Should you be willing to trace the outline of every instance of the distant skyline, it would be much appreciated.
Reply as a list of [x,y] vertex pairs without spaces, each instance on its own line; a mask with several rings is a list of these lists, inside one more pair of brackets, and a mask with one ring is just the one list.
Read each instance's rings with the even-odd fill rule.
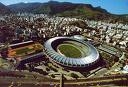
[[[105,9],[109,12],[115,14],[128,14],[128,0],[51,0],[53,1],[66,2],[79,3],[90,4],[95,7],[99,6],[104,9]],[[40,3],[51,1],[49,0],[0,0],[0,2],[6,5],[14,4],[22,2],[26,3],[37,2],[42,2]]]

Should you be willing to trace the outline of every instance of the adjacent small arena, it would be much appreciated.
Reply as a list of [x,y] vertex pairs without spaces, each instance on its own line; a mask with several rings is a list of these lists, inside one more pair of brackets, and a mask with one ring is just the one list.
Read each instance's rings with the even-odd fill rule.
[[99,54],[96,48],[92,45],[85,41],[78,39],[76,39],[72,37],[55,37],[53,38],[52,38],[47,41],[46,40],[45,46],[45,50],[46,54],[50,59],[50,60],[55,62],[56,63],[64,66],[73,67],[86,67],[96,63],[99,59]]

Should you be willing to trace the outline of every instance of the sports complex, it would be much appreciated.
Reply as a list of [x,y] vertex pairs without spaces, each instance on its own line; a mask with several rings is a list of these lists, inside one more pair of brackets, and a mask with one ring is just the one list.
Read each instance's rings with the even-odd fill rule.
[[96,63],[99,59],[99,53],[95,47],[86,41],[79,39],[71,37],[55,37],[50,39],[45,42],[45,50],[46,54],[49,58],[51,61],[64,66],[71,67],[87,67]]

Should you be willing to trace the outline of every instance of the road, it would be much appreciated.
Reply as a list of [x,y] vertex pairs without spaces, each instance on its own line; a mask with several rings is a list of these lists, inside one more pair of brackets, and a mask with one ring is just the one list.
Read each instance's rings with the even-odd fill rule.
[[[128,76],[126,73],[125,75],[121,75],[107,76],[103,77],[87,78],[83,79],[69,80],[65,80],[63,84],[64,84],[63,87],[82,87],[89,86],[104,85],[108,85],[112,84],[121,85],[119,84],[123,85],[128,86]],[[0,80],[0,86],[3,87],[31,87],[29,86],[36,87],[60,87],[60,81],[58,80],[51,80],[53,79],[46,80],[39,78],[41,79],[36,78],[38,79],[32,78],[23,78],[7,77],[2,77],[1,75]]]

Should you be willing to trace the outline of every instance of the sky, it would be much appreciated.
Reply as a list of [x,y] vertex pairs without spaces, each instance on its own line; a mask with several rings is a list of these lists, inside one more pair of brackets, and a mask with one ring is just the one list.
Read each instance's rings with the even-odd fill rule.
[[[109,12],[115,14],[128,14],[128,0],[54,0],[56,1],[65,2],[80,3],[90,4],[95,7],[100,6],[100,7],[105,9]],[[46,2],[48,2],[50,0],[0,0],[0,2],[6,5],[15,4],[16,3],[23,2],[27,3],[34,2],[43,2],[41,3]]]

